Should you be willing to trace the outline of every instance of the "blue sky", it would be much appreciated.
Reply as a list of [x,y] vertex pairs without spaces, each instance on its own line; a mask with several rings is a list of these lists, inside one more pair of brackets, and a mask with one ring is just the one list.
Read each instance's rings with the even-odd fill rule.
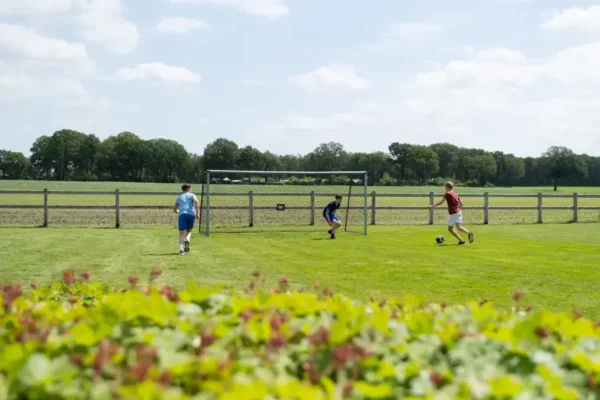
[[177,140],[194,152],[201,153],[208,142],[223,136],[240,143],[283,154],[307,153],[323,141],[339,141],[350,151],[383,151],[393,141],[427,144],[441,141],[522,155],[538,155],[551,145],[566,145],[577,151],[600,156],[600,2],[548,0],[362,1],[318,0],[1,0],[0,5],[0,148],[26,152],[35,138],[65,127],[105,137],[128,129],[144,138],[166,137]]

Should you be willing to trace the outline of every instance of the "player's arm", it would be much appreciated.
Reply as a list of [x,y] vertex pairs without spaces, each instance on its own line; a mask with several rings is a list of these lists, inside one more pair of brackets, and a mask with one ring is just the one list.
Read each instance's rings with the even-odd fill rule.
[[174,205],[174,209],[173,207],[174,213],[178,213],[178,205],[177,200]]
[[199,202],[196,196],[194,194],[194,206],[196,213],[196,218],[199,219],[200,219],[200,207]]
[[434,208],[439,206],[443,204],[446,200],[445,196],[444,198],[443,198],[438,202],[434,204],[429,206],[429,208]]
[[461,198],[459,196],[459,208],[462,208],[460,209],[464,208],[464,203],[463,203]]

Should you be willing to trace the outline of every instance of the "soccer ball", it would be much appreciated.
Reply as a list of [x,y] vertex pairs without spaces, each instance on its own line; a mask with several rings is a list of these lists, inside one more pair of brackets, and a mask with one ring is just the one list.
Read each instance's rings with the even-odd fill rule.
[[442,244],[444,241],[445,240],[443,236],[442,235],[438,235],[436,238],[436,243],[438,244]]

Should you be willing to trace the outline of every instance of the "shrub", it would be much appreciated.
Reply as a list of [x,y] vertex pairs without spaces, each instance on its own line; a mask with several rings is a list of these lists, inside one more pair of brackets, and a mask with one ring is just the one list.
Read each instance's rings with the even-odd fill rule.
[[397,184],[397,180],[391,177],[388,173],[384,173],[378,184],[380,186],[393,186]]
[[414,296],[398,300],[374,300],[363,304],[325,290],[288,293],[289,280],[282,278],[275,292],[257,290],[259,273],[244,293],[190,283],[184,291],[151,283],[161,272],[154,269],[148,285],[142,285],[137,277],[129,277],[130,289],[115,291],[101,284],[88,282],[89,274],[76,275],[67,271],[61,284],[36,287],[24,294],[19,286],[7,285],[0,293],[0,398],[109,399],[114,397],[148,399],[320,399],[333,398],[372,399],[419,398],[452,399],[501,399],[514,398],[593,399],[598,395],[600,372],[600,327],[576,314],[521,310],[522,293],[516,292],[514,309],[502,312],[484,301],[455,306],[429,304]]

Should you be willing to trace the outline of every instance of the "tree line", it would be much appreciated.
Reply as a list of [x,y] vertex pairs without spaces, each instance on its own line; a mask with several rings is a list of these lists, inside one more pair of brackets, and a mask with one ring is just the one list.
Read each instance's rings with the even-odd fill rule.
[[491,152],[479,149],[465,148],[446,143],[438,143],[427,146],[396,142],[389,145],[387,152],[355,153],[346,151],[341,143],[323,143],[306,155],[278,155],[268,151],[263,152],[251,146],[241,147],[231,140],[221,138],[207,145],[202,154],[189,153],[179,142],[166,139],[145,140],[130,132],[124,132],[101,141],[97,136],[72,130],[60,130],[49,136],[41,136],[32,144],[30,158],[19,152],[0,150],[0,179],[163,182],[202,182],[207,169],[236,169],[266,171],[284,170],[299,171],[324,171],[363,170],[368,171],[370,185],[441,185],[449,178],[464,186],[482,187],[501,186],[553,186],[555,191],[559,184],[571,186],[600,186],[600,157],[578,154],[565,147],[552,147],[538,157],[519,157],[499,151]]

